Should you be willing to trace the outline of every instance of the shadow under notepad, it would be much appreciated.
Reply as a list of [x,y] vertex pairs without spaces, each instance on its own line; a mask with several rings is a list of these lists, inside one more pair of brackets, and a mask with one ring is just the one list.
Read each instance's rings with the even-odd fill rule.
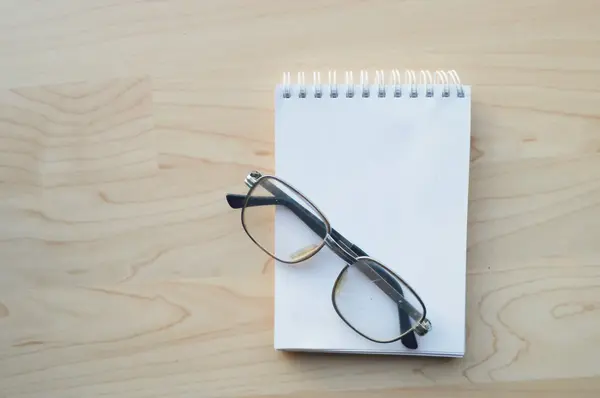
[[[327,384],[327,388],[336,387],[331,385],[331,379],[332,373],[337,374],[347,383],[353,384],[355,382],[359,385],[376,385],[389,374],[391,384],[380,387],[398,386],[403,384],[420,385],[427,385],[440,380],[464,380],[463,371],[465,367],[464,360],[460,358],[366,354],[336,354],[317,352],[281,352],[280,357],[291,372],[307,375],[315,374],[311,379],[315,384],[320,384],[320,380]],[[353,388],[344,384],[344,388]]]

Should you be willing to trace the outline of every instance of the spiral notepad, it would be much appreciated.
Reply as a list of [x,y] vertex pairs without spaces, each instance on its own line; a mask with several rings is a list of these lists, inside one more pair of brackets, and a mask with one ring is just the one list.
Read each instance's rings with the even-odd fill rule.
[[[403,71],[338,73],[331,71],[321,76],[320,72],[284,74],[284,81],[275,89],[275,141],[276,175],[291,183],[313,201],[329,219],[333,227],[372,256],[384,263],[413,286],[427,306],[427,314],[433,325],[432,331],[418,340],[418,349],[408,349],[399,341],[387,344],[371,342],[351,330],[335,313],[331,300],[331,289],[336,277],[345,264],[326,248],[305,263],[297,265],[277,264],[275,272],[275,304],[274,347],[283,350],[449,356],[463,356],[465,350],[466,243],[469,169],[471,87],[461,83],[456,71]],[[291,238],[277,233],[279,221],[276,217],[275,240]]]

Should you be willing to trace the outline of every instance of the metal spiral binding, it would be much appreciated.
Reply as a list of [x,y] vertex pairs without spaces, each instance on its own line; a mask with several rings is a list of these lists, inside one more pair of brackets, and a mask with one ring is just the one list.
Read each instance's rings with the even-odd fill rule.
[[[465,98],[465,91],[457,72],[453,70],[448,71],[438,70],[433,73],[427,70],[421,70],[417,73],[413,70],[404,70],[404,79],[397,68],[388,73],[389,78],[386,82],[386,73],[382,70],[376,70],[374,85],[376,91],[373,95],[379,98],[390,96],[398,98],[408,95],[411,99],[419,96],[418,86],[424,86],[424,97],[433,97],[436,93],[436,89],[441,90],[441,97],[451,97],[451,88],[455,88],[456,96],[460,98]],[[345,91],[342,95],[348,98],[354,98],[357,94],[354,89],[359,89],[358,95],[366,99],[371,96],[371,86],[367,70],[360,70],[360,81],[358,87],[354,83],[352,71],[345,71]],[[331,69],[328,73],[328,80],[325,91],[321,82],[321,74],[317,71],[313,72],[312,89],[311,95],[315,98],[321,98],[326,90],[329,97],[337,99],[340,95],[337,80],[337,72]],[[283,99],[295,97],[308,98],[308,91],[304,72],[298,72],[296,85],[293,85],[290,72],[283,73],[282,90]],[[403,88],[407,88],[407,92],[403,93]]]

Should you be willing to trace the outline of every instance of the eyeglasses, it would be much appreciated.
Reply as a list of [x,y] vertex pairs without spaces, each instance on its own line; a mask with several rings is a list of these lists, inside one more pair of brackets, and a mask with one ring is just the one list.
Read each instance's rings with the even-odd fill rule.
[[[431,323],[426,317],[426,307],[417,293],[403,279],[382,263],[372,258],[330,226],[329,222],[320,210],[299,191],[278,177],[265,175],[253,170],[244,180],[249,189],[247,195],[229,194],[225,197],[232,208],[241,210],[241,220],[243,228],[252,241],[271,257],[283,263],[296,264],[307,260],[327,246],[346,263],[334,282],[331,296],[334,309],[341,319],[351,328],[366,339],[379,343],[390,343],[400,340],[408,348],[418,348],[414,332],[421,337],[431,330]],[[276,227],[278,236],[285,236],[285,239],[275,239],[272,226],[277,213]]]

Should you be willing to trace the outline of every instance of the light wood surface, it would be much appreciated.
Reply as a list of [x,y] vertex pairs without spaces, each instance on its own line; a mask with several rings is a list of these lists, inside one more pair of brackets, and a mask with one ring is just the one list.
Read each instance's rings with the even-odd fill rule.
[[[397,396],[450,397],[596,397],[600,395],[600,50],[599,3],[595,0],[313,1],[165,1],[65,0],[49,2],[13,0],[0,4],[0,328],[0,397],[278,397],[393,397]],[[242,191],[244,175],[252,168],[273,171],[273,87],[283,71],[332,69],[357,71],[363,68],[457,69],[463,81],[473,86],[472,143],[468,253],[468,339],[465,359],[451,359],[283,354],[272,350],[272,264],[243,234],[238,213],[227,208],[223,193]]]

